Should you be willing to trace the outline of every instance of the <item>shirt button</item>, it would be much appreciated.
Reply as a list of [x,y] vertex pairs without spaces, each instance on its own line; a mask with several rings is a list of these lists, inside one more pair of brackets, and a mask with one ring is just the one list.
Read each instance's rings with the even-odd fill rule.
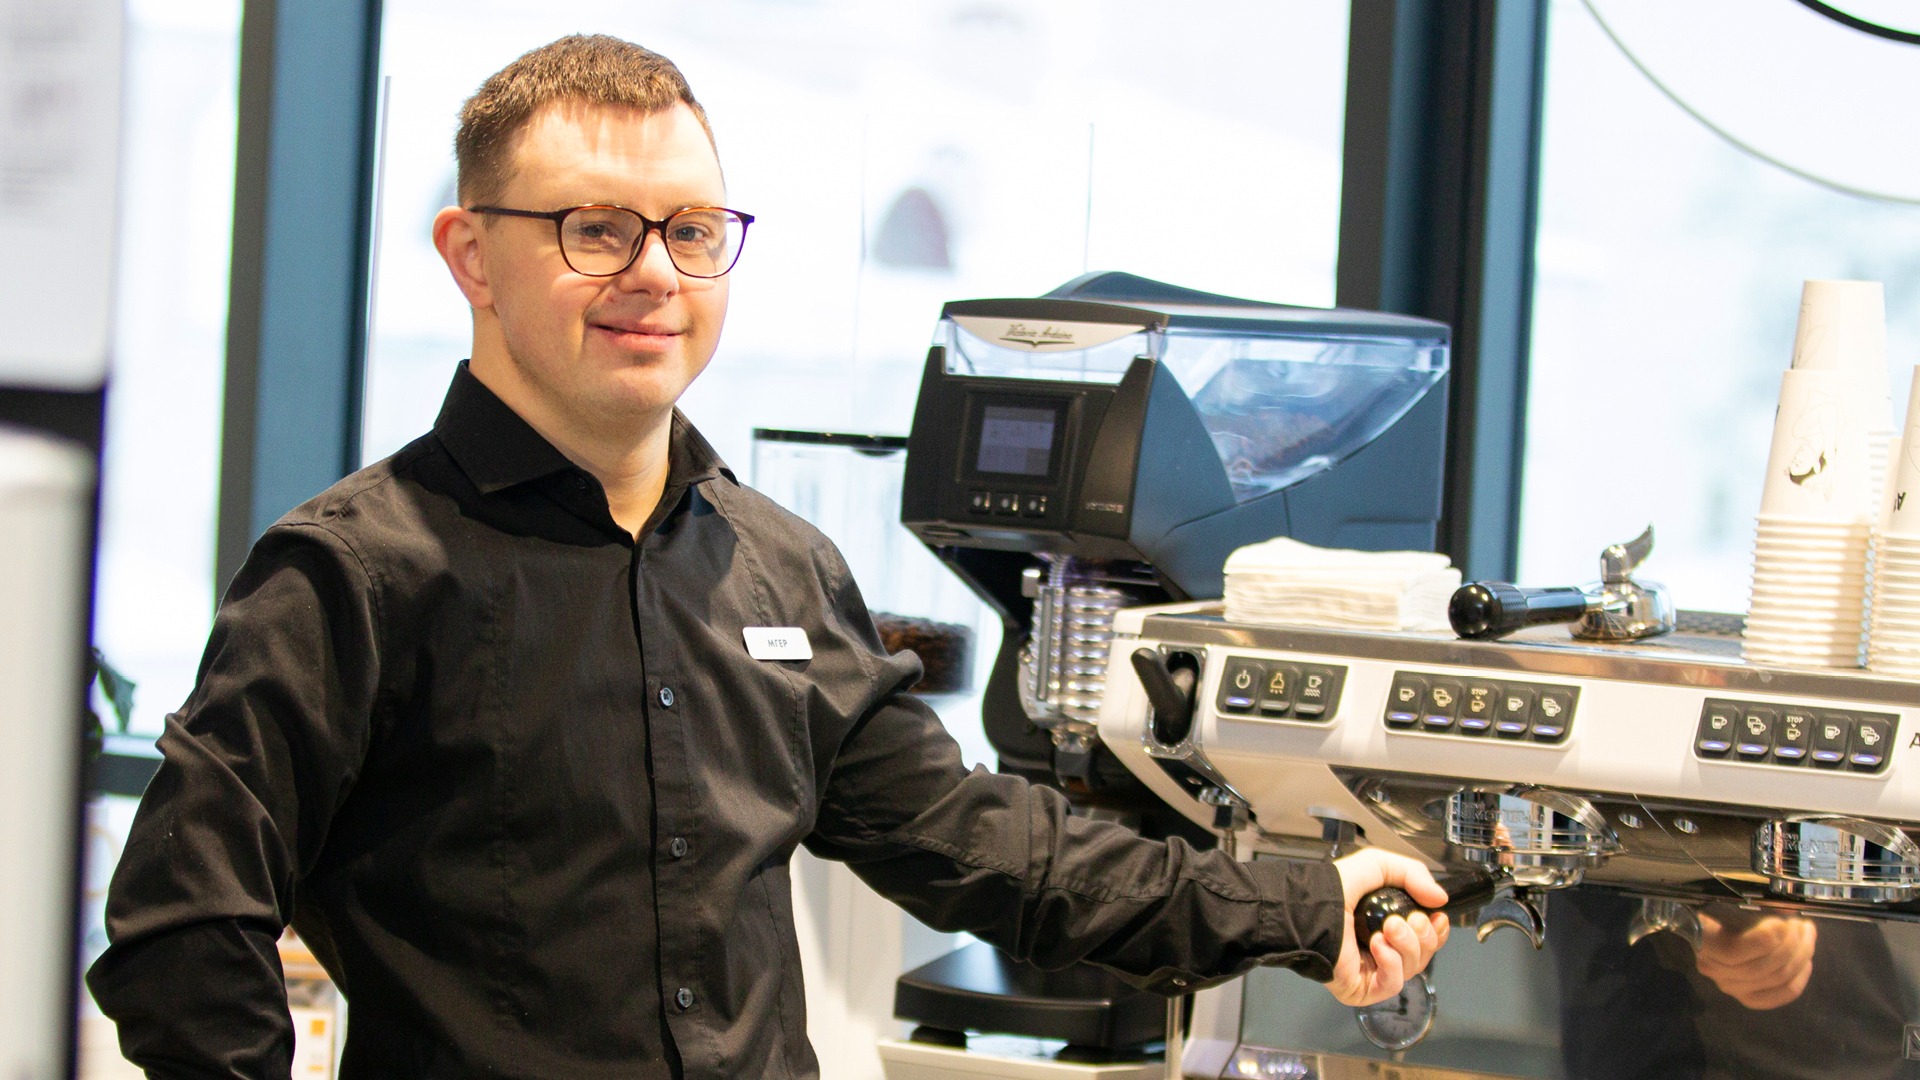
[[676,836],[671,839],[669,846],[669,852],[673,858],[678,859],[685,857],[689,850],[689,843],[684,837]]
[[576,491],[586,492],[589,488],[589,482],[587,477],[580,475],[575,475],[572,479],[572,485]]
[[674,996],[675,1002],[680,1009],[685,1010],[692,1008],[695,1002],[695,995],[690,989],[684,987],[677,990]]
[[674,704],[675,700],[675,695],[671,687],[663,686],[658,690],[658,700],[663,707],[671,708]]

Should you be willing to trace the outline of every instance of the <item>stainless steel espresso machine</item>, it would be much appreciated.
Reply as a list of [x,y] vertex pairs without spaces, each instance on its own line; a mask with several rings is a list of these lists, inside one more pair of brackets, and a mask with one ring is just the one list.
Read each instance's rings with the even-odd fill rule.
[[[1115,616],[1141,605],[1219,598],[1225,557],[1239,546],[1286,534],[1319,545],[1377,549],[1432,548],[1440,509],[1449,334],[1443,324],[1399,316],[1249,302],[1108,272],[1079,278],[1042,297],[954,302],[945,306],[926,365],[908,449],[901,519],[1002,618],[1004,641],[983,699],[984,726],[1004,769],[1062,788],[1086,812],[1120,818],[1151,836],[1179,835],[1211,847],[1219,835],[1164,803],[1102,743],[1099,733]],[[1059,1040],[1087,1078],[1105,1061],[1138,1058],[1167,1032],[1164,1003],[1092,968],[1041,974],[976,945],[901,978],[895,1011],[920,1025],[918,1041],[964,1045],[967,1030],[1013,1032]],[[1200,764],[1181,773],[1194,792],[1219,789]],[[947,1073],[903,1071],[895,1047],[888,1074],[930,1077]],[[1221,806],[1228,825],[1245,806]]]
[[[1799,1078],[1920,1077],[1920,846],[1920,684],[1856,672],[1780,670],[1744,664],[1737,635],[1692,630],[1620,645],[1574,641],[1562,627],[1536,628],[1497,642],[1427,634],[1367,634],[1227,623],[1216,614],[1132,609],[1118,616],[1098,736],[1146,785],[1198,824],[1218,821],[1220,796],[1195,793],[1161,766],[1170,757],[1194,762],[1248,809],[1236,826],[1246,854],[1321,856],[1365,842],[1425,858],[1471,903],[1453,914],[1467,926],[1398,1000],[1354,1014],[1293,977],[1260,971],[1204,1003],[1185,1063],[1187,1075],[1217,1077]],[[1198,670],[1183,724],[1170,726],[1133,672],[1141,651],[1169,667]],[[1330,689],[1314,709],[1266,688],[1314,676]],[[1737,984],[1777,985],[1811,947],[1805,983],[1746,1000]],[[1734,974],[1731,994],[1708,973]]]

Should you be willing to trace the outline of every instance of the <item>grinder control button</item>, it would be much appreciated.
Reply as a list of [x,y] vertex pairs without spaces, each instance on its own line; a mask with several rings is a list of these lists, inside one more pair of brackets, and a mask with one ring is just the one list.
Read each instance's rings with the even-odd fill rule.
[[1427,730],[1442,731],[1453,728],[1464,692],[1460,681],[1450,679],[1437,679],[1429,687],[1421,717],[1422,724]]
[[1392,727],[1411,727],[1417,724],[1426,699],[1428,681],[1416,675],[1400,672],[1396,676],[1389,691],[1385,717],[1386,724]]
[[1778,764],[1797,765],[1806,758],[1816,718],[1811,711],[1803,708],[1790,707],[1783,710],[1775,730],[1773,757]]
[[1831,767],[1839,765],[1845,758],[1852,737],[1853,718],[1846,713],[1827,712],[1820,714],[1813,730],[1811,758],[1816,765]]
[[976,514],[989,514],[992,509],[993,496],[990,492],[982,490],[973,490],[968,493],[968,512]]
[[1469,682],[1465,686],[1458,719],[1458,726],[1463,733],[1470,735],[1482,734],[1491,728],[1501,689],[1497,684],[1480,682]]
[[1731,749],[1736,725],[1739,720],[1741,711],[1738,706],[1727,702],[1709,701],[1704,708],[1696,735],[1696,747],[1701,753],[1716,756],[1723,755]]
[[1533,720],[1535,691],[1525,686],[1509,686],[1504,688],[1499,698],[1494,730],[1500,735],[1513,738],[1523,736],[1529,729]]
[[1886,752],[1892,736],[1892,722],[1886,718],[1871,716],[1861,716],[1857,721],[1850,744],[1849,762],[1856,771],[1877,771],[1886,762]]
[[1297,717],[1308,719],[1318,719],[1331,713],[1336,708],[1345,668],[1314,665],[1303,665],[1300,670],[1299,682],[1296,691],[1294,712]]
[[1300,673],[1299,667],[1287,664],[1273,664],[1268,667],[1258,701],[1259,712],[1268,716],[1284,716],[1292,710]]
[[991,496],[993,512],[998,515],[1009,516],[1018,515],[1020,506],[1020,495],[1016,493],[993,493]]
[[1238,657],[1228,657],[1217,698],[1217,708],[1222,712],[1245,713],[1253,711],[1257,699],[1267,678],[1265,665],[1252,660]]
[[1765,757],[1773,748],[1774,730],[1779,718],[1778,710],[1767,707],[1750,705],[1743,709],[1735,734],[1735,750],[1741,757],[1754,758]]

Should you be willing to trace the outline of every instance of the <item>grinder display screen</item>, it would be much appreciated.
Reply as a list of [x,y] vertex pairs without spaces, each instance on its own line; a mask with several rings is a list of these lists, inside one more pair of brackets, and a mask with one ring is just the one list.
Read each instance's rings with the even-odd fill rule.
[[982,409],[975,466],[978,473],[1040,477],[1048,476],[1051,470],[1056,430],[1061,419],[1058,408],[989,404]]

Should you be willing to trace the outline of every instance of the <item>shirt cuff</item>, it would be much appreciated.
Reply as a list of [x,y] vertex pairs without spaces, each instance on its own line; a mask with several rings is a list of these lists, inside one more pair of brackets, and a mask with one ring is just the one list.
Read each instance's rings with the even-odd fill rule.
[[1247,867],[1260,893],[1261,907],[1259,925],[1264,950],[1269,954],[1262,963],[1287,967],[1322,984],[1330,980],[1347,932],[1347,917],[1342,880],[1332,861],[1272,858],[1251,861]]

